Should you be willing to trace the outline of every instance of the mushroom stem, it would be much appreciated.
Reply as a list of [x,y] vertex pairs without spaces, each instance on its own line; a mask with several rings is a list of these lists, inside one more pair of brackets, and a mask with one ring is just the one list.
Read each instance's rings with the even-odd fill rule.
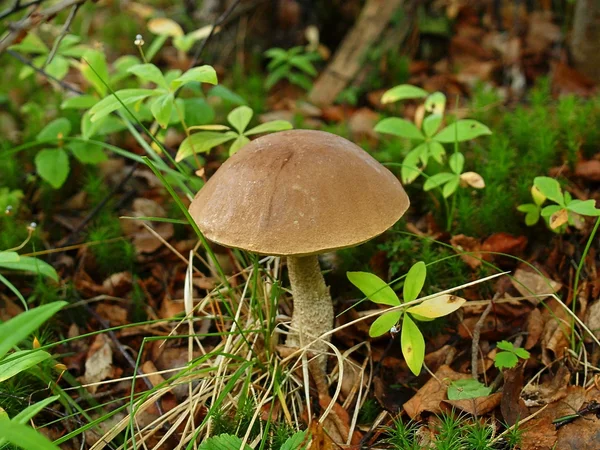
[[[303,347],[321,335],[332,330],[334,315],[332,300],[321,271],[317,254],[307,256],[288,256],[287,263],[293,298],[293,314],[291,324],[292,331],[287,338],[286,345],[293,347]],[[310,347],[315,352],[326,352],[330,349],[325,342],[319,341]],[[319,359],[321,368],[325,371],[326,357]],[[323,338],[329,342],[330,337]]]

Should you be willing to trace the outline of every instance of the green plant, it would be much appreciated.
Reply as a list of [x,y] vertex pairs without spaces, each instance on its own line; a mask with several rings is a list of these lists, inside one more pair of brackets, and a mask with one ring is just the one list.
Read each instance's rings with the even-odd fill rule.
[[51,141],[55,144],[42,149],[36,154],[35,161],[36,170],[39,176],[50,184],[53,188],[58,189],[64,184],[68,176],[70,169],[68,153],[64,150],[66,149],[80,162],[86,164],[96,164],[105,160],[106,156],[102,148],[93,144],[87,144],[76,141],[65,142],[71,131],[71,124],[67,118],[59,118],[49,123],[37,136],[36,139],[42,146],[47,141]]
[[[456,296],[445,294],[428,299],[415,306],[411,306],[416,300],[424,286],[426,275],[426,265],[421,261],[412,266],[406,275],[403,288],[403,301],[401,301],[389,285],[375,275],[367,272],[348,272],[347,276],[351,283],[361,290],[366,297],[376,303],[394,307],[392,311],[385,312],[371,324],[369,332],[370,337],[377,337],[389,332],[393,334],[401,332],[401,345],[402,353],[410,370],[417,376],[420,372],[424,361],[425,351],[425,343],[424,338],[415,321],[427,321],[450,314],[461,307],[465,300]],[[402,323],[401,327],[396,326],[402,317]],[[405,305],[402,309],[397,307]]]
[[487,387],[478,381],[472,378],[464,379],[454,381],[449,385],[447,393],[449,400],[461,400],[487,396],[491,393],[491,389]]
[[247,130],[247,128],[254,114],[251,108],[247,106],[239,106],[228,114],[227,119],[231,126],[221,125],[206,125],[190,127],[189,131],[196,130],[203,130],[187,137],[181,144],[177,153],[175,160],[180,161],[196,153],[207,152],[219,145],[234,140],[229,149],[229,155],[232,155],[250,141],[249,136],[265,133],[287,130],[291,129],[292,125],[288,122],[284,120],[276,120],[264,123]]
[[[61,39],[56,41],[57,48],[49,49],[41,38],[35,32],[31,32],[26,34],[25,38],[19,43],[11,46],[10,49],[16,51],[26,54],[37,55],[33,57],[32,62],[35,67],[44,69],[44,71],[56,79],[61,80],[67,75],[70,66],[75,64],[75,58],[80,58],[90,48],[82,45],[78,45],[81,39],[75,35],[68,34]],[[31,67],[25,66],[20,70],[19,78],[24,79],[34,74],[35,70]]]
[[503,351],[501,351],[496,354],[494,360],[494,364],[497,368],[501,369],[508,368],[513,368],[517,365],[519,358],[525,360],[530,357],[530,353],[526,350],[522,348],[516,347],[510,342],[506,341],[502,341],[497,343],[497,348]]
[[[402,181],[407,184],[411,183],[421,174],[431,158],[443,165],[446,152],[443,144],[468,141],[483,135],[491,134],[489,128],[476,120],[466,119],[458,120],[438,132],[444,118],[446,99],[445,95],[440,92],[429,94],[424,90],[415,86],[404,84],[395,87],[385,92],[381,101],[385,104],[407,99],[425,98],[424,109],[428,114],[422,121],[420,127],[405,119],[394,117],[382,119],[375,127],[375,131],[396,136],[418,142],[417,146],[410,150],[403,160],[401,172]],[[458,186],[458,182],[452,181],[449,186],[456,184],[455,189],[446,188],[446,197],[451,195],[450,191],[454,192]],[[481,180],[472,187],[481,187]],[[464,181],[469,181],[469,177],[464,177]],[[450,181],[449,177],[446,182]]]
[[0,324],[0,335],[4,338],[0,342],[0,382],[6,381],[24,371],[28,370],[51,357],[49,353],[36,347],[35,340],[33,350],[20,350],[10,351],[14,348],[24,339],[39,328],[44,322],[50,318],[66,305],[66,302],[53,302],[24,312],[6,322]]
[[394,448],[400,450],[420,450],[422,447],[418,441],[416,434],[419,428],[418,424],[410,420],[406,425],[399,416],[398,418],[393,419],[393,426],[385,428],[385,432],[389,437],[385,438],[382,442],[389,444]]
[[[242,439],[236,436],[227,434],[222,434],[208,439],[201,444],[198,448],[200,450],[226,450],[241,449],[248,450],[252,448],[248,445],[242,446],[243,442]],[[304,444],[306,431],[299,431],[290,437],[280,446],[272,447],[273,450],[303,450],[307,447]]]
[[[536,177],[531,192],[533,203],[522,204],[516,208],[520,211],[526,213],[525,222],[528,226],[532,226],[538,223],[540,217],[544,217],[550,229],[557,232],[561,232],[565,231],[568,225],[577,226],[581,220],[581,216],[586,216],[595,217],[600,216],[600,209],[596,208],[594,200],[584,200],[573,199],[569,192],[563,192],[559,183],[557,180],[549,177]],[[543,206],[547,199],[555,203],[551,205]]]
[[322,59],[317,52],[312,51],[308,51],[306,47],[298,46],[287,50],[280,48],[271,48],[264,53],[270,60],[267,66],[269,73],[265,81],[266,88],[270,90],[278,81],[285,79],[294,84],[308,91],[312,88],[312,78],[317,75],[317,71],[312,62]]
[[[37,258],[26,256],[20,256],[16,251],[0,251],[0,269],[7,269],[13,271],[31,273],[46,277],[58,283],[58,275],[53,267],[45,262]],[[0,274],[0,283],[4,284],[20,299],[24,307],[27,308],[27,303],[19,291],[7,278]]]
[[205,83],[217,85],[217,78],[215,70],[210,66],[206,65],[193,68],[182,74],[180,70],[173,70],[164,75],[156,65],[149,63],[132,65],[126,72],[133,74],[143,82],[151,82],[155,84],[155,88],[139,88],[119,90],[101,100],[90,109],[90,119],[92,124],[125,106],[131,106],[147,102],[153,117],[161,127],[166,128],[169,123],[173,122],[184,121],[181,101],[176,99],[175,94],[179,89],[189,83]]

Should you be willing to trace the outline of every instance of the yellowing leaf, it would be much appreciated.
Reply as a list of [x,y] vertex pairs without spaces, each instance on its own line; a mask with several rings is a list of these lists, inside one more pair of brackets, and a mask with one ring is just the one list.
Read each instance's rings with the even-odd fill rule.
[[401,346],[403,355],[411,372],[416,375],[420,373],[424,359],[425,351],[425,344],[423,336],[417,326],[408,315],[404,315],[401,336]]
[[556,229],[568,222],[568,211],[563,208],[551,215],[549,222],[551,229]]
[[467,300],[453,295],[445,294],[427,300],[416,306],[409,308],[406,312],[428,318],[435,318],[447,315],[459,309]]
[[148,22],[148,27],[149,31],[155,34],[160,35],[165,35],[174,37],[179,36],[183,36],[184,34],[183,30],[179,24],[172,20],[167,18],[159,18],[161,17],[152,19]]
[[470,172],[465,172],[460,175],[461,184],[465,184],[477,189],[484,189],[485,185],[484,179],[479,174],[475,172],[469,171]]

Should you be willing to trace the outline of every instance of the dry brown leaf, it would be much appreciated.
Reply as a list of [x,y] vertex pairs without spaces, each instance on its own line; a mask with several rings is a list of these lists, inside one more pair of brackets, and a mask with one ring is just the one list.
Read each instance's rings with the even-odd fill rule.
[[547,417],[533,419],[521,427],[523,431],[520,446],[521,450],[552,450],[556,449],[555,445],[557,440],[557,432],[551,419]]
[[517,237],[505,232],[499,232],[491,235],[482,243],[481,248],[482,252],[488,252],[503,253],[513,255],[521,253],[525,248],[527,244],[527,238],[524,236],[519,236]]
[[575,171],[575,175],[589,181],[600,181],[600,160],[588,160],[586,161],[579,161],[576,166]]
[[540,338],[543,332],[544,326],[544,321],[541,313],[539,309],[533,309],[530,313],[528,317],[527,324],[527,338],[523,347],[528,350],[532,348],[536,345]]
[[527,49],[535,53],[543,53],[554,43],[560,41],[562,34],[560,27],[552,22],[552,14],[548,11],[534,11],[529,17],[529,26],[526,41]]
[[[596,338],[600,338],[600,299],[593,303],[588,307],[585,320],[585,324],[596,337]],[[592,342],[592,338],[586,333],[586,337],[585,338],[586,342]]]
[[507,424],[512,425],[528,416],[529,412],[523,400],[521,399],[520,394],[523,387],[524,378],[523,373],[524,366],[521,364],[516,367],[504,371],[504,379],[503,396],[501,400],[501,409],[504,419]]
[[348,121],[348,128],[354,141],[367,138],[373,140],[375,143],[378,139],[378,135],[374,130],[374,128],[379,119],[379,114],[368,108],[361,108],[352,114]]
[[424,411],[430,412],[436,414],[442,411],[441,405],[444,400],[447,400],[447,389],[450,382],[462,379],[469,379],[470,375],[456,372],[446,365],[442,365],[435,374],[435,377],[430,379],[409,401],[404,404],[404,409],[411,419],[415,419]]
[[144,374],[148,375],[148,379],[151,383],[155,387],[164,382],[165,380],[161,374],[155,372],[158,372],[158,370],[152,361],[147,361],[142,364],[141,368]]
[[[157,250],[163,243],[152,233],[144,227],[144,221],[130,220],[123,220],[123,228],[126,234],[133,237],[133,243],[139,253],[151,253]],[[163,207],[153,200],[144,198],[136,198],[133,203],[133,216],[140,217],[167,217],[166,213]],[[173,224],[164,222],[157,222],[152,227],[154,230],[162,239],[167,240],[173,236],[174,231]]]
[[[461,234],[451,237],[450,242],[453,248],[460,254],[460,258],[469,266],[474,269],[478,267],[482,264],[482,254],[480,253],[481,243],[478,239]],[[467,252],[471,254],[462,254],[462,252]]]
[[[87,359],[85,363],[85,372],[81,380],[84,384],[97,383],[113,376],[113,352],[109,338],[102,334],[98,334],[89,349],[87,355]],[[97,391],[98,385],[86,387],[92,394]]]
[[[546,364],[550,364],[556,358],[560,358],[564,355],[569,342],[569,338],[568,334],[570,329],[569,316],[561,304],[553,300],[547,304],[552,313],[547,310],[543,312],[546,320],[542,337],[542,361]],[[550,350],[554,355],[549,355]]]
[[104,319],[108,321],[111,326],[117,326],[124,325],[128,323],[128,311],[124,308],[113,303],[107,302],[103,302],[98,304],[96,308],[96,312]]
[[333,441],[326,433],[323,427],[318,421],[312,421],[307,434],[311,439],[311,444],[308,450],[337,450],[338,447]]
[[535,272],[521,268],[517,268],[511,281],[513,285],[523,297],[532,297],[528,300],[535,305],[548,296],[557,292],[562,287],[561,283],[552,280],[536,272]]
[[476,416],[486,414],[494,409],[501,403],[502,393],[495,393],[488,396],[462,400],[446,400],[447,403],[461,410]]
[[131,288],[132,284],[132,273],[127,271],[123,272],[114,273],[104,280],[103,284],[103,288],[106,290],[107,294],[118,297],[121,297],[128,293]]
[[555,402],[567,396],[567,389],[571,375],[570,371],[562,364],[556,374],[541,384],[529,384],[522,390],[522,396],[527,407],[541,406]]

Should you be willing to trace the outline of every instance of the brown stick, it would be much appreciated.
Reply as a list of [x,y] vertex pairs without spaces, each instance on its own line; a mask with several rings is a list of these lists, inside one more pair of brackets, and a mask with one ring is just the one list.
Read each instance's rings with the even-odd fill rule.
[[88,0],[63,0],[63,1],[40,11],[34,12],[18,22],[12,23],[9,27],[11,30],[5,38],[0,43],[0,54],[16,42],[17,38],[24,32],[28,31],[40,24],[52,19],[55,15],[66,9],[86,2]]
[[356,75],[360,70],[367,50],[379,37],[391,19],[393,14],[403,2],[403,0],[368,0],[352,30],[347,34],[332,61],[315,83],[309,95],[309,100],[318,105],[327,105],[332,103],[337,96]]

